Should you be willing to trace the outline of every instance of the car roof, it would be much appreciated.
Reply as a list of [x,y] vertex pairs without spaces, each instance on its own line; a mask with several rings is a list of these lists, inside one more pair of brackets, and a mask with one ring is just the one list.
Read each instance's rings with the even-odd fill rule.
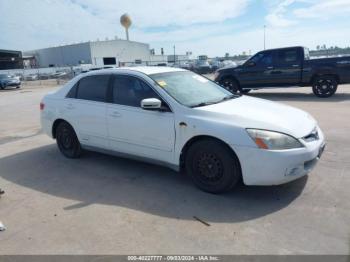
[[268,49],[260,51],[260,52],[269,51],[283,50],[287,49],[300,48],[306,48],[302,46],[291,46],[289,47],[284,47],[278,48]]
[[160,73],[175,72],[182,71],[186,71],[186,70],[179,68],[170,67],[162,66],[142,66],[138,67],[124,67],[119,69],[124,69],[136,71],[143,73],[147,75],[155,74]]
[[175,72],[186,71],[188,71],[180,68],[176,68],[163,66],[138,66],[136,67],[129,67],[113,68],[96,70],[88,72],[86,75],[90,75],[104,73],[109,72],[107,73],[120,72],[139,72],[148,75],[156,74],[161,73]]

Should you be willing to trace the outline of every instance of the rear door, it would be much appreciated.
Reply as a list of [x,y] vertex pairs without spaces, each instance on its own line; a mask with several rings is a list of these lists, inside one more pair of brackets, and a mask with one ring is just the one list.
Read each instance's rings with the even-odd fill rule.
[[108,87],[110,79],[110,75],[104,74],[99,75],[94,75],[83,77],[71,90],[68,94],[65,100],[63,111],[64,111],[64,116],[74,128],[76,132],[80,142],[84,145],[107,149],[108,147],[108,142],[106,118],[106,100]]
[[288,49],[281,49],[277,51],[276,57],[276,61],[274,65],[274,68],[271,74],[274,75],[274,80],[276,85],[295,85],[301,82],[302,54],[301,49],[295,48]]

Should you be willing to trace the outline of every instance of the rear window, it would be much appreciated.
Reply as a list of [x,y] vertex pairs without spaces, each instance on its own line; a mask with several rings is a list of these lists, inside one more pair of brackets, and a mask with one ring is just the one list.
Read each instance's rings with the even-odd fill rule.
[[295,50],[280,50],[278,53],[278,58],[279,62],[286,63],[292,63],[297,61],[298,59],[298,54],[297,50],[293,49]]
[[108,86],[108,84],[110,76],[108,75],[95,75],[93,76],[88,76],[81,79],[78,84],[76,97],[79,99],[86,100],[101,102],[105,102],[106,101],[106,97]]

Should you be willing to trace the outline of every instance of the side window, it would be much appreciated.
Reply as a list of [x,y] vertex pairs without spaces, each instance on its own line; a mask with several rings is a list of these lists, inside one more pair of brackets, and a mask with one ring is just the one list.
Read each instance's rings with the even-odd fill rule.
[[278,53],[278,59],[280,63],[284,63],[285,64],[297,62],[298,56],[297,50],[280,50]]
[[256,63],[260,60],[263,55],[263,53],[259,53],[255,55],[249,60],[252,62]]
[[78,85],[79,82],[77,82],[70,90],[66,96],[68,98],[76,98],[76,94]]
[[257,64],[263,66],[268,66],[272,65],[273,60],[273,56],[272,52],[265,52],[267,53],[263,53],[263,55],[260,59]]
[[249,61],[254,62],[256,65],[261,66],[268,66],[272,65],[273,60],[273,56],[272,52],[261,52],[252,57]]
[[131,106],[136,107],[140,107],[141,103],[141,100],[148,98],[157,98],[161,100],[160,98],[154,91],[151,87],[142,81],[134,77],[128,76],[116,76],[113,83],[113,100],[112,102],[117,104]]
[[92,75],[94,76],[89,76],[82,78],[79,82],[76,98],[80,99],[101,102],[102,102],[106,101],[106,97],[108,86],[108,84],[110,76],[108,75]]

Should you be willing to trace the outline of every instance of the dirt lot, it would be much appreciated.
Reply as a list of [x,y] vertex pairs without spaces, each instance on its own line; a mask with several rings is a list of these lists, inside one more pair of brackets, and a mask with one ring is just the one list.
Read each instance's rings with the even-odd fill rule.
[[[313,96],[309,88],[256,91],[250,95],[288,104],[306,110],[317,119],[327,138],[327,147],[319,164],[309,176],[283,186],[267,187],[248,187],[241,185],[229,194],[213,195],[198,191],[185,176],[162,167],[95,153],[85,153],[81,159],[69,160],[63,157],[56,148],[55,141],[40,133],[39,118],[39,102],[44,94],[58,87],[39,85],[31,85],[18,90],[0,91],[0,187],[7,192],[0,200],[0,219],[8,229],[0,233],[0,254],[205,254],[349,254],[350,238],[350,86],[341,86],[334,98],[320,99]],[[194,220],[194,216],[206,221],[210,226]]]

